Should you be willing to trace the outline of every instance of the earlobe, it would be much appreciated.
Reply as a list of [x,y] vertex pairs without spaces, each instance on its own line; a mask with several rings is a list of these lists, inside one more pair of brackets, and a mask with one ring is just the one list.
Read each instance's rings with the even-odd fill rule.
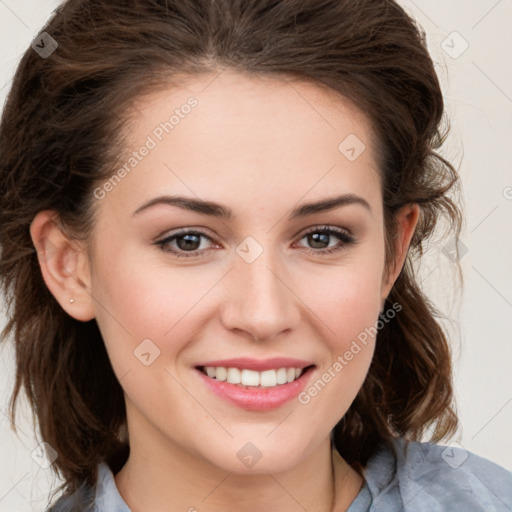
[[397,229],[396,236],[392,243],[394,243],[394,258],[389,267],[389,272],[385,271],[382,287],[382,304],[384,304],[385,300],[402,269],[406,259],[409,247],[419,219],[420,213],[420,208],[418,204],[410,204],[403,207],[396,215],[396,219]]
[[30,227],[31,238],[38,254],[38,258],[43,278],[49,290],[65,311],[74,318],[81,321],[91,320],[94,316],[93,302],[90,292],[90,280],[89,267],[85,248],[78,242],[69,237],[62,228],[57,215],[54,211],[46,210],[38,213],[33,220]]

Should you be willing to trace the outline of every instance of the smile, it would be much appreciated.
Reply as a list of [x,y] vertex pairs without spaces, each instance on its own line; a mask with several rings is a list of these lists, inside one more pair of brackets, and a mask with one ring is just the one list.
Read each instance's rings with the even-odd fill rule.
[[304,368],[280,368],[261,371],[241,369],[234,367],[209,367],[201,366],[194,369],[201,380],[212,393],[231,404],[243,409],[254,411],[266,411],[279,408],[299,395],[304,389],[314,373],[315,365],[311,365]]
[[213,379],[220,381],[224,381],[230,384],[252,387],[273,387],[293,382],[298,379],[305,369],[292,367],[288,368],[283,367],[278,369],[271,369],[259,372],[254,370],[246,369],[241,369],[233,367],[216,367],[208,366],[199,368],[204,374]]

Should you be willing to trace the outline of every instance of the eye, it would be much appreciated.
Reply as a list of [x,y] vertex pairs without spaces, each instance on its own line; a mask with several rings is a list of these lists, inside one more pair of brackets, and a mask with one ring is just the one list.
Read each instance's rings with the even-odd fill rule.
[[[189,229],[183,229],[168,236],[154,243],[164,251],[170,253],[179,258],[184,257],[202,257],[215,243],[213,239],[203,232]],[[346,231],[341,229],[328,226],[315,226],[306,232],[299,240],[306,240],[311,247],[306,247],[306,251],[313,254],[329,254],[356,243],[354,237]],[[335,241],[335,245],[330,244]]]
[[[357,242],[354,237],[346,231],[341,229],[328,226],[316,226],[307,231],[301,238],[300,240],[306,239],[307,243],[311,246],[306,248],[308,252],[318,254],[329,254],[342,249],[348,246],[353,245]],[[331,240],[335,242],[337,238],[337,243],[334,245],[330,245]]]
[[187,230],[182,230],[154,243],[164,251],[172,253],[178,257],[195,257],[209,249],[201,243],[203,239],[213,243],[213,239],[204,233],[199,231]]

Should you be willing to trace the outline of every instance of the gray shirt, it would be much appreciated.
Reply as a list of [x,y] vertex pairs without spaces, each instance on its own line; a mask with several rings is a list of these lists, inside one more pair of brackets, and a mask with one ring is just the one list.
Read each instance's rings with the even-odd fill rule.
[[[365,485],[349,508],[348,512],[492,512],[512,512],[512,473],[489,461],[457,447],[447,447],[429,443],[407,442],[397,438],[389,444],[380,446],[367,463],[364,472]],[[112,472],[105,463],[100,463],[98,481],[95,488],[83,487],[70,496],[60,498],[48,512],[131,512],[117,490]]]

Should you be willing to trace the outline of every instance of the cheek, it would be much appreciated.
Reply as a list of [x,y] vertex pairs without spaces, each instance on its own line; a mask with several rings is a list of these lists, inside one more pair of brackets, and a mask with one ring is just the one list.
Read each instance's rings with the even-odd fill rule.
[[303,292],[306,303],[325,324],[326,334],[340,350],[348,343],[366,329],[375,324],[380,310],[381,298],[382,265],[378,262],[369,260],[365,261],[361,259],[356,263],[349,264],[335,268],[331,267],[323,270],[317,274],[315,279],[309,278]]
[[358,266],[354,265],[339,270],[327,285],[315,287],[308,295],[308,302],[323,321],[316,324],[322,326],[322,336],[328,351],[315,378],[298,397],[299,402],[308,413],[308,421],[314,431],[323,432],[326,424],[331,428],[343,417],[358,393],[366,377],[373,356],[375,344],[376,325],[380,308],[380,269],[369,266],[360,271]]
[[350,278],[343,280],[335,290],[331,290],[332,302],[323,305],[322,313],[329,328],[325,331],[328,342],[329,360],[324,362],[322,380],[334,383],[330,391],[336,395],[335,401],[339,409],[338,414],[342,415],[355,396],[363,382],[372,359],[375,343],[375,326],[379,311],[379,297],[372,280],[356,279],[356,275]]
[[[98,263],[93,280],[93,294],[96,300],[96,318],[112,363],[117,374],[126,372],[135,363],[134,354],[143,340],[150,340],[157,348],[153,347],[153,351],[180,351],[179,339],[194,335],[184,330],[199,328],[200,322],[195,307],[219,278],[203,273],[202,278],[191,276],[194,271],[181,271],[155,265],[150,262],[143,264],[128,257],[118,258],[115,265],[107,265],[105,260]],[[152,345],[146,341],[147,346],[151,349]]]

